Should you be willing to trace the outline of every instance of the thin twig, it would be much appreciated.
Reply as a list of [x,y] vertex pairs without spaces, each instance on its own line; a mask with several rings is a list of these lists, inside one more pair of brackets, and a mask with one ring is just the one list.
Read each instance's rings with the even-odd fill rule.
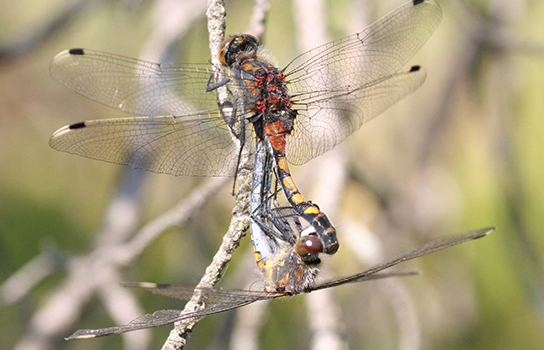
[[[193,312],[205,308],[205,299],[197,290],[203,288],[212,288],[220,279],[227,264],[231,259],[234,249],[239,246],[240,239],[244,236],[249,226],[249,203],[251,184],[251,164],[250,153],[247,147],[242,150],[237,180],[239,186],[232,214],[233,214],[229,228],[224,237],[221,245],[200,281],[191,299],[186,305],[181,314]],[[208,27],[210,39],[211,61],[218,73],[216,81],[222,79],[224,73],[219,65],[218,56],[219,46],[224,37],[225,19],[226,14],[223,2],[210,0],[208,4]],[[182,349],[185,345],[192,329],[201,318],[191,318],[176,323],[168,338],[162,348],[164,350],[175,350]],[[219,106],[229,99],[226,89],[218,92],[218,100]]]
[[123,264],[127,264],[131,262],[163,232],[168,227],[184,225],[212,196],[216,194],[218,190],[228,182],[230,178],[210,178],[192,191],[191,194],[168,211],[164,213],[159,217],[148,223],[142,228],[138,232],[131,241],[125,244],[119,260]]
[[[36,311],[30,321],[29,330],[16,347],[16,349],[49,349],[59,336],[66,336],[67,331],[79,317],[84,307],[98,290],[103,297],[115,292],[107,289],[119,289],[118,282],[122,279],[117,271],[122,267],[130,264],[163,232],[169,227],[184,225],[196,211],[200,210],[210,197],[216,194],[219,188],[229,180],[212,178],[207,180],[200,186],[194,189],[192,193],[173,208],[145,226],[127,243],[98,244],[96,248],[85,257],[71,258],[69,264],[67,277],[57,291],[52,294],[44,305]],[[131,312],[124,311],[123,319],[134,318],[141,315],[145,311],[133,307]],[[146,337],[144,332],[137,332],[130,335],[127,339],[134,338],[140,339],[140,345],[142,337]],[[103,232],[113,232],[109,227],[104,227]],[[117,319],[115,310],[107,310]],[[109,242],[101,239],[102,235],[98,234],[97,241]],[[127,298],[123,304],[132,303]],[[124,213],[128,216],[138,217],[138,216]]]
[[58,270],[57,265],[64,264],[63,259],[57,252],[43,251],[27,263],[3,282],[0,286],[0,307],[5,307],[17,302],[27,296],[30,291],[39,283],[52,273]]
[[[240,240],[244,235],[249,226],[249,201],[250,195],[251,173],[250,169],[251,159],[246,147],[242,155],[241,164],[237,181],[239,184],[239,189],[236,198],[234,208],[232,212],[233,216],[228,230],[224,236],[220,247],[197,286],[197,290],[202,288],[212,288],[219,280],[228,262],[231,260],[234,249],[238,247]],[[175,327],[162,348],[164,350],[177,350],[183,348],[192,329],[200,319],[193,318],[184,320],[175,324]],[[186,305],[182,313],[190,313],[204,308],[205,299],[201,297],[200,293],[196,291],[191,299]]]
[[153,29],[145,46],[142,50],[140,56],[141,59],[156,62],[161,62],[170,61],[169,52],[174,44],[176,44],[189,30],[191,25],[204,14],[206,9],[205,2],[198,0],[188,0],[184,1],[168,0],[159,0],[155,2],[155,7],[153,12],[154,22]]
[[266,16],[270,7],[269,0],[256,0],[252,12],[249,25],[249,32],[258,38],[259,42],[262,42],[263,35],[265,28]]

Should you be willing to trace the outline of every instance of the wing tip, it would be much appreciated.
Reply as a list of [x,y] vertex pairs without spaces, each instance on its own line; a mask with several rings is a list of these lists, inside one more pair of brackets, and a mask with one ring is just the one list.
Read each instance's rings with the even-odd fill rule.
[[86,330],[80,329],[68,337],[63,338],[67,341],[69,340],[80,339],[90,339],[95,338],[102,335],[99,335],[88,332],[91,330]]
[[50,147],[57,150],[64,151],[66,151],[58,148],[58,140],[59,138],[72,130],[76,130],[85,128],[87,126],[85,122],[78,122],[80,123],[76,123],[69,125],[63,127],[54,132],[52,136],[50,137],[49,142]]
[[476,233],[475,239],[481,238],[486,236],[495,231],[495,227],[491,226],[490,227],[486,227],[478,230],[476,230],[477,235]]

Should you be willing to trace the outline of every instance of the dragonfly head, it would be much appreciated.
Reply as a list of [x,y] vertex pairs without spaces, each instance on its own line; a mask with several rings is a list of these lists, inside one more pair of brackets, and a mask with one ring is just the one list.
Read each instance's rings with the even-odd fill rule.
[[256,37],[250,34],[240,34],[231,36],[222,42],[220,48],[219,56],[219,60],[221,64],[227,67],[231,67],[235,63],[237,58],[240,53],[245,53],[251,56],[256,54],[259,47],[259,43]]

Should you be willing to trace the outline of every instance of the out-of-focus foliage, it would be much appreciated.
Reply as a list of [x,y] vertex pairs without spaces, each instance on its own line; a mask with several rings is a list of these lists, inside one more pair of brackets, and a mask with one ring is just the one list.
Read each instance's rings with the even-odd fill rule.
[[[489,237],[411,263],[421,269],[424,275],[401,280],[419,319],[417,323],[423,349],[535,349],[544,344],[544,196],[544,37],[544,3],[540,1],[467,0],[440,2],[445,16],[441,26],[411,63],[423,65],[428,73],[427,82],[414,94],[351,136],[341,149],[350,158],[346,169],[348,176],[338,205],[316,200],[325,212],[334,212],[333,222],[354,221],[376,233],[388,255],[443,234],[494,225],[498,230]],[[52,57],[63,49],[80,46],[137,58],[148,41],[155,22],[155,2],[88,2],[72,12],[49,37],[46,23],[70,6],[67,1],[3,1],[0,5],[0,223],[0,282],[4,282],[40,254],[46,256],[52,272],[19,300],[10,304],[5,295],[0,296],[0,344],[5,348],[25,349],[21,339],[33,336],[30,319],[62,285],[71,258],[91,252],[109,202],[114,196],[124,168],[53,151],[48,145],[49,136],[63,125],[90,119],[122,116],[114,111],[63,90],[50,79],[47,68]],[[171,229],[147,248],[141,257],[122,272],[121,280],[152,281],[194,285],[207,266],[228,224],[233,201],[227,185],[183,228]],[[403,301],[387,282],[374,282],[338,288],[331,292],[341,307],[342,335],[352,349],[397,349],[403,323],[402,314],[390,310]],[[302,348],[310,336],[303,296],[288,301],[271,303],[262,321],[261,349]],[[148,174],[143,184],[138,225],[142,225],[170,208],[203,180]],[[299,52],[294,34],[296,27],[293,3],[285,0],[272,1],[265,32],[265,46],[283,66]],[[326,3],[330,39],[357,32],[365,26],[360,9],[366,9],[367,24],[399,5],[402,1],[364,1],[363,5],[346,0]],[[77,321],[52,341],[54,349],[122,349],[124,338],[118,335],[96,340],[66,342],[62,339],[76,329],[106,327],[119,322],[108,317],[100,298],[94,296]],[[172,50],[181,62],[206,62],[209,53],[204,12]],[[193,350],[224,344],[233,319],[229,314],[210,316],[196,327],[187,346]],[[239,282],[245,263],[253,257],[247,237],[227,272],[225,286],[243,288],[258,276]],[[252,9],[247,1],[227,2],[227,33],[245,32]],[[325,262],[330,266],[329,276],[349,274],[363,269],[346,242],[339,253]],[[183,308],[177,301],[137,292],[144,312],[165,308]],[[317,192],[311,177],[325,157],[294,170],[307,195]],[[152,349],[160,347],[171,328],[165,327],[153,331]],[[346,225],[337,225],[341,243]],[[28,39],[43,34],[36,43]]]

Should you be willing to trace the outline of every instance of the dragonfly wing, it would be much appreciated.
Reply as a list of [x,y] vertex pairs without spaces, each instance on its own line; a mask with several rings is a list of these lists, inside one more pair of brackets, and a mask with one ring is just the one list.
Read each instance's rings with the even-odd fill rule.
[[239,146],[232,138],[225,123],[221,119],[219,111],[215,110],[210,112],[184,116],[136,117],[96,120],[65,126],[54,133],[50,139],[50,145],[53,149],[113,163],[128,165],[134,168],[175,175],[196,176],[224,176],[233,174]]
[[195,293],[199,293],[205,300],[209,304],[216,304],[221,303],[225,304],[232,303],[236,303],[242,300],[272,299],[284,294],[281,293],[250,290],[226,289],[202,288],[193,287],[171,284],[159,284],[147,282],[137,282],[133,283],[123,283],[123,286],[131,288],[144,289],[152,292],[158,294],[172,298],[183,300],[190,300]]
[[[442,13],[438,4],[431,0],[409,2],[390,13],[361,32],[321,46],[300,55],[291,62],[286,69],[286,78],[289,83],[294,108],[300,111],[297,122],[294,138],[298,137],[309,143],[299,150],[299,155],[290,157],[296,164],[301,164],[333,147],[362,125],[420,86],[408,79],[409,87],[399,86],[404,82],[397,80],[396,75],[430,37],[441,21]],[[375,92],[385,94],[390,93],[397,94],[396,98],[380,98],[365,102],[356,102],[355,98],[372,98]],[[317,128],[326,129],[317,137],[309,137]],[[364,89],[373,89],[379,85],[381,90],[364,93]],[[392,78],[397,84],[380,85]],[[373,111],[361,114],[362,107],[369,108]],[[346,101],[350,105],[345,108],[338,108]],[[296,133],[305,134],[297,137]],[[403,90],[399,95],[398,90]]]
[[[126,325],[97,329],[85,329],[79,330],[66,339],[84,339],[123,333],[138,330],[161,326],[187,319],[198,317],[203,317],[212,314],[219,313],[231,310],[251,304],[257,301],[270,299],[285,296],[285,294],[279,293],[270,293],[253,291],[231,290],[201,289],[200,292],[208,294],[210,300],[206,301],[213,305],[204,309],[192,312],[184,313],[180,310],[160,310],[156,311],[152,314],[148,314],[139,317],[131,321]],[[166,296],[186,300],[190,299],[191,295],[195,288],[175,285],[160,285],[152,283],[125,283],[126,287],[145,289]]]
[[205,89],[212,72],[209,64],[179,64],[167,63],[161,64],[134,59],[103,52],[85,49],[73,49],[63,51],[56,55],[50,65],[50,73],[53,79],[65,88],[97,102],[123,111],[132,114],[146,116],[177,115],[190,114],[197,110],[206,110],[216,108],[216,93],[206,93]]
[[374,275],[383,270],[409,260],[425,255],[459,244],[469,241],[481,238],[486,236],[496,229],[492,227],[489,227],[466,232],[459,234],[442,237],[419,245],[411,249],[392,257],[387,260],[376,265],[362,272],[352,276],[339,279],[319,285],[311,289],[312,291],[341,285],[347,283],[363,281],[368,279],[368,277]]
[[78,339],[84,339],[124,333],[132,331],[145,329],[170,324],[180,320],[180,310],[158,310],[152,314],[148,314],[138,317],[127,324],[122,326],[117,326],[99,329],[80,329],[67,338],[67,340]]
[[320,100],[305,106],[298,110],[296,129],[294,133],[288,136],[287,149],[287,159],[294,164],[303,164],[331,149],[360,127],[364,123],[372,119],[403,98],[414,91],[422,85],[426,76],[425,71],[418,67],[413,67],[410,71],[395,74],[371,85],[348,91],[330,98]]

